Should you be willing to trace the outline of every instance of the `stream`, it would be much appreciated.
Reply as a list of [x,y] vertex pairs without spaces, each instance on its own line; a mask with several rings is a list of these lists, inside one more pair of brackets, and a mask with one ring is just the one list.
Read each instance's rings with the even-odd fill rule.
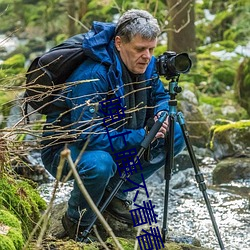
[[[207,188],[206,190],[220,234],[226,250],[250,250],[250,202],[249,198],[250,188],[250,180],[244,180],[234,181],[228,184],[212,185],[212,171],[216,164],[212,158],[207,157],[202,160],[200,169],[203,174]],[[174,235],[175,239],[194,238],[198,239],[203,247],[207,247],[216,250],[220,250],[219,244],[215,233],[213,227],[202,193],[197,186],[193,168],[188,168],[174,173],[170,181],[169,203],[167,207],[168,213],[168,219],[167,224],[170,236]],[[151,178],[147,180],[147,187],[152,204],[156,206],[154,210],[158,216],[157,221],[161,226],[163,221],[164,207],[165,181],[163,176],[164,168],[156,173]],[[55,203],[59,203],[68,199],[72,186],[72,182],[68,182],[61,187],[57,193]],[[54,183],[54,181],[40,185],[39,190],[42,196],[46,201],[50,201],[51,193]],[[137,205],[145,199],[146,195],[140,194],[136,201]]]

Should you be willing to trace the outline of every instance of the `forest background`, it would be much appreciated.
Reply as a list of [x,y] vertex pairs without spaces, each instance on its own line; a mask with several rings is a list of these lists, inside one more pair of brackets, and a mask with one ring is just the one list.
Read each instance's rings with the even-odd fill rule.
[[[0,78],[1,89],[0,94],[2,117],[1,128],[6,125],[5,120],[10,110],[11,105],[2,105],[16,96],[19,90],[17,86],[23,86],[25,81],[25,73],[30,62],[38,55],[73,35],[86,32],[91,26],[93,20],[115,22],[120,14],[126,10],[132,8],[146,9],[158,19],[162,32],[159,38],[158,46],[155,51],[155,57],[167,51],[188,52],[192,59],[193,65],[189,74],[181,77],[181,81],[186,81],[198,91],[200,104],[213,105],[213,113],[218,118],[225,116],[219,111],[222,106],[235,104],[237,112],[231,112],[227,118],[234,120],[247,119],[250,114],[250,105],[248,99],[250,88],[249,72],[250,4],[248,0],[241,0],[237,1],[231,0],[224,1],[218,0],[213,1],[209,0],[165,1],[156,0],[144,1],[119,1],[107,0],[103,1],[67,0],[46,0],[42,1],[22,0],[0,0],[1,25],[0,32],[4,36],[0,43],[0,61],[1,65]],[[5,45],[16,39],[20,42],[11,52]],[[6,86],[9,91],[6,92]]]

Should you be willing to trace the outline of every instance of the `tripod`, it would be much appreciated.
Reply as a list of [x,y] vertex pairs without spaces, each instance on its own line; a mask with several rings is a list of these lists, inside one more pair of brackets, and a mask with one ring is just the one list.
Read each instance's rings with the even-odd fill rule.
[[180,124],[188,152],[195,171],[195,177],[198,184],[199,188],[203,195],[213,226],[218,242],[220,246],[221,250],[225,250],[220,234],[213,212],[208,197],[206,190],[206,186],[203,175],[200,170],[192,146],[190,142],[189,134],[187,130],[183,114],[181,112],[177,112],[177,100],[175,99],[176,95],[182,91],[181,87],[178,86],[178,81],[179,77],[175,78],[177,79],[172,79],[169,83],[169,92],[170,96],[169,105],[169,112],[168,116],[169,122],[169,130],[168,134],[166,138],[166,144],[167,148],[165,166],[165,188],[164,207],[164,211],[162,233],[164,243],[166,239],[166,235],[168,231],[167,226],[168,207],[169,189],[169,185],[172,173],[173,166],[174,162],[174,125],[176,118]]

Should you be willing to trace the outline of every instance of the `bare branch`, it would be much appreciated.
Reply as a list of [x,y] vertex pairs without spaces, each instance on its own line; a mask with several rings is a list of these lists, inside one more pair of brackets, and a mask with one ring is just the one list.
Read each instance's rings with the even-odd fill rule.
[[123,249],[113,232],[111,228],[102,215],[98,209],[90,196],[87,191],[83,183],[80,178],[79,174],[78,174],[73,161],[71,157],[70,150],[68,149],[66,149],[61,152],[61,157],[67,159],[67,160],[72,171],[76,182],[77,182],[79,188],[91,208],[95,213],[102,224],[111,237],[114,239],[115,244],[118,248],[119,249]]
[[87,27],[81,22],[72,16],[70,15],[68,15],[69,18],[73,20],[77,23],[81,25],[79,26],[81,26],[87,31],[89,31],[89,28]]

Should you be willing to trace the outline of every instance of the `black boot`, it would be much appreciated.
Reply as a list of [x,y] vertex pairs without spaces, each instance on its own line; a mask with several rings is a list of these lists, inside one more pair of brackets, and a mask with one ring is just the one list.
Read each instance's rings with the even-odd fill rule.
[[[129,225],[133,225],[133,221],[130,213],[132,202],[128,200],[122,200],[116,197],[115,196],[107,207],[105,211],[117,220],[123,223],[125,223]],[[106,190],[102,200],[102,205],[109,196],[109,194]]]
[[66,234],[64,235],[69,237],[69,238],[79,242],[85,242],[87,243],[97,241],[97,239],[93,234],[89,234],[87,238],[83,237],[83,234],[85,230],[87,227],[81,226],[70,218],[68,216],[66,212],[62,218],[62,224]]

